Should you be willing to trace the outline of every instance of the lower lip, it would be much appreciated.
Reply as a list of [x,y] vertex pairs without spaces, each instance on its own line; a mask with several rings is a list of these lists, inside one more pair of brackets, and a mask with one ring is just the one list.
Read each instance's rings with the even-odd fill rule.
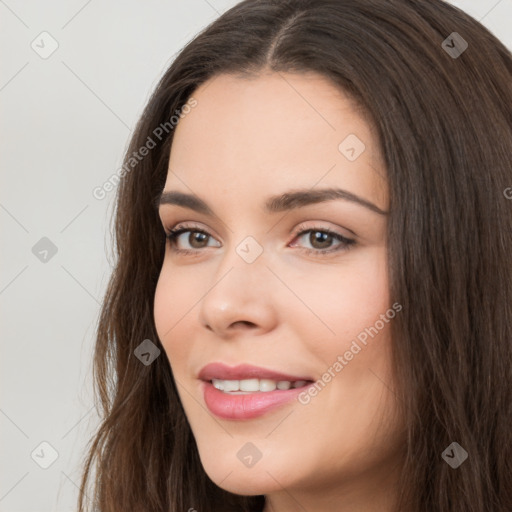
[[215,388],[211,382],[203,382],[203,388],[204,398],[206,405],[211,412],[218,417],[225,419],[236,420],[242,420],[255,418],[260,416],[283,405],[297,397],[300,393],[307,389],[308,385],[298,388],[294,388],[287,390],[279,390],[264,392],[257,392],[245,394],[237,394],[225,393]]

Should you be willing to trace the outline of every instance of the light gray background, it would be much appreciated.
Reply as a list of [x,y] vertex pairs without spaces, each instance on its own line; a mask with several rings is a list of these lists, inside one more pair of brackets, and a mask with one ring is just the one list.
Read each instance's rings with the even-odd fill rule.
[[[110,223],[116,191],[111,191],[103,201],[92,196],[93,187],[101,186],[121,165],[124,148],[151,90],[177,53],[197,32],[238,1],[232,0],[69,1],[0,0],[0,37],[2,52],[0,78],[2,185],[0,189],[0,219],[2,227],[0,294],[2,336],[0,418],[1,437],[0,512],[74,511],[85,446],[98,421],[92,402],[91,357],[99,309],[112,265]],[[512,49],[512,0],[461,0],[453,2],[484,24]],[[56,254],[36,257],[32,248],[45,236],[58,248]],[[41,442],[48,442],[59,455],[46,470],[39,465],[51,462],[52,450]],[[39,54],[51,50],[52,37],[58,44],[57,50],[45,60]]]

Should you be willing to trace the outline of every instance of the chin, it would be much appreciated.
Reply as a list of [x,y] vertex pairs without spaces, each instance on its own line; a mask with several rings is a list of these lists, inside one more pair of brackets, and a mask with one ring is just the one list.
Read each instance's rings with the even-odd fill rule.
[[226,460],[228,455],[224,455],[225,459],[221,460],[212,456],[206,460],[201,457],[202,464],[205,471],[208,476],[216,485],[224,490],[238,495],[249,496],[267,494],[281,489],[288,486],[289,475],[286,482],[282,478],[277,476],[280,470],[273,465],[269,466],[263,463],[263,459],[259,461],[252,467],[247,467],[236,459],[237,463],[233,464],[232,460]]

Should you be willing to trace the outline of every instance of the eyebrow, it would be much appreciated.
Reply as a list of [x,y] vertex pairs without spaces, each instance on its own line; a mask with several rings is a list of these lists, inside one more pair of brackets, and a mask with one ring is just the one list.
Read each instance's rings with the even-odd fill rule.
[[[265,204],[265,210],[269,213],[275,213],[293,210],[307,206],[333,200],[344,200],[352,202],[364,207],[373,212],[381,215],[385,215],[389,212],[384,211],[369,201],[343,189],[335,188],[328,188],[326,189],[314,190],[308,189],[291,191],[268,198]],[[195,195],[176,191],[163,191],[157,196],[154,205],[157,210],[161,205],[175,205],[187,208],[206,215],[213,216],[217,216],[204,200]]]

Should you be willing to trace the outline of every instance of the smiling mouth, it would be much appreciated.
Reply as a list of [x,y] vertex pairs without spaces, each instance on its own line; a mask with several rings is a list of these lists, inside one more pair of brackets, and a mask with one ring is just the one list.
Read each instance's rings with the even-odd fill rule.
[[[308,387],[312,385],[314,381],[273,372],[274,379],[254,377],[254,372],[260,370],[254,368],[249,372],[245,371],[242,373],[253,373],[245,379],[218,379],[214,377],[216,372],[207,376],[203,374],[202,383],[202,391],[205,404],[209,411],[219,418],[230,420],[250,420],[264,415],[291,402]],[[291,380],[284,380],[283,377],[291,377]]]
[[263,393],[278,390],[284,391],[286,390],[300,388],[312,383],[312,381],[306,380],[288,381],[284,380],[278,381],[270,379],[264,379],[252,378],[250,379],[234,380],[212,379],[209,382],[218,390],[228,394],[234,394],[238,395],[256,393],[260,392]]

